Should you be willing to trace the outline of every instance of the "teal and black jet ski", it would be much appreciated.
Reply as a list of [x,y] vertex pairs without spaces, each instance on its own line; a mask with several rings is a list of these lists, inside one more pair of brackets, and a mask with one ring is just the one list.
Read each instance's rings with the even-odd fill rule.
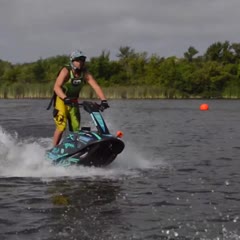
[[119,138],[123,135],[120,130],[116,136],[111,134],[100,112],[100,107],[97,103],[88,101],[84,101],[78,105],[83,106],[83,109],[89,113],[96,127],[96,131],[91,131],[91,127],[83,127],[78,132],[70,133],[66,136],[60,144],[47,151],[46,158],[51,161],[55,165],[68,166],[72,165],[76,165],[91,166],[100,167],[108,165],[115,160],[118,154],[122,152],[125,146],[123,141]]

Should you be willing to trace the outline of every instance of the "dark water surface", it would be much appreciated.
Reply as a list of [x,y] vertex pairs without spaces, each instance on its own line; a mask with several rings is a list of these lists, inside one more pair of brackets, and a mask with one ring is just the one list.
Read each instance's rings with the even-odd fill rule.
[[[107,168],[72,167],[67,169],[52,166],[44,158],[44,153],[51,145],[51,139],[54,127],[50,111],[45,111],[48,100],[0,100],[0,239],[21,240],[79,239],[83,240],[134,239],[212,239],[218,240],[227,239],[240,239],[240,123],[240,101],[220,100],[208,100],[210,111],[199,111],[201,100],[130,100],[109,101],[111,108],[103,113],[110,130],[114,132],[123,130],[126,147],[123,153]],[[83,125],[91,124],[88,114],[82,113]]]

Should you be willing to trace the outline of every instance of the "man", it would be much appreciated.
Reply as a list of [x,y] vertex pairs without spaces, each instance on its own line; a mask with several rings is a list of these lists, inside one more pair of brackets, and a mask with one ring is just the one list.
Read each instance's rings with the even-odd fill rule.
[[53,114],[56,127],[53,138],[53,146],[56,146],[61,141],[62,135],[65,130],[67,126],[67,121],[69,124],[69,130],[74,132],[79,130],[80,124],[80,112],[78,106],[72,106],[72,103],[77,101],[80,92],[84,84],[84,83],[88,83],[94,90],[96,94],[101,100],[101,108],[104,109],[109,108],[109,106],[105,96],[102,90],[94,78],[87,70],[85,67],[85,63],[86,57],[81,51],[77,50],[71,53],[70,58],[70,65],[63,67],[60,71],[54,85],[54,91],[55,97],[54,110]]

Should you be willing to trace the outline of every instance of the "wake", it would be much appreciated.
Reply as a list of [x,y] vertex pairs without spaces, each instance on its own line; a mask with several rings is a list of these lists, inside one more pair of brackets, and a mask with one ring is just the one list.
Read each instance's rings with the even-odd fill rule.
[[45,153],[47,149],[51,148],[52,139],[48,138],[44,138],[36,139],[32,138],[24,139],[20,139],[17,133],[11,134],[7,132],[0,126],[0,177],[30,177],[45,178],[68,177],[98,178],[96,177],[116,179],[128,176],[137,176],[141,170],[146,169],[153,168],[154,164],[143,158],[140,153],[127,145],[125,150],[117,158],[112,164],[105,168],[101,168],[77,166],[73,166],[66,168],[59,166],[53,166],[45,157]]

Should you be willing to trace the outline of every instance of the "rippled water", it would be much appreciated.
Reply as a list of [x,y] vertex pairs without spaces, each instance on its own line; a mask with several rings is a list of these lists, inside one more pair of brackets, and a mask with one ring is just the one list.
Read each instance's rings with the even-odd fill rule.
[[[44,111],[49,101],[43,100],[0,100],[0,239],[49,239],[156,239],[240,239],[240,193],[239,189],[240,179],[240,131],[239,118],[240,101],[232,101],[208,100],[210,111],[199,111],[199,105],[204,101],[198,100],[132,100],[110,101],[111,108],[103,113],[110,130],[114,132],[123,130],[126,147],[123,153],[107,168],[72,167],[67,169],[52,166],[44,160],[44,153],[51,145],[51,139],[54,127],[50,111]],[[83,125],[89,125],[89,116],[83,113]]]

